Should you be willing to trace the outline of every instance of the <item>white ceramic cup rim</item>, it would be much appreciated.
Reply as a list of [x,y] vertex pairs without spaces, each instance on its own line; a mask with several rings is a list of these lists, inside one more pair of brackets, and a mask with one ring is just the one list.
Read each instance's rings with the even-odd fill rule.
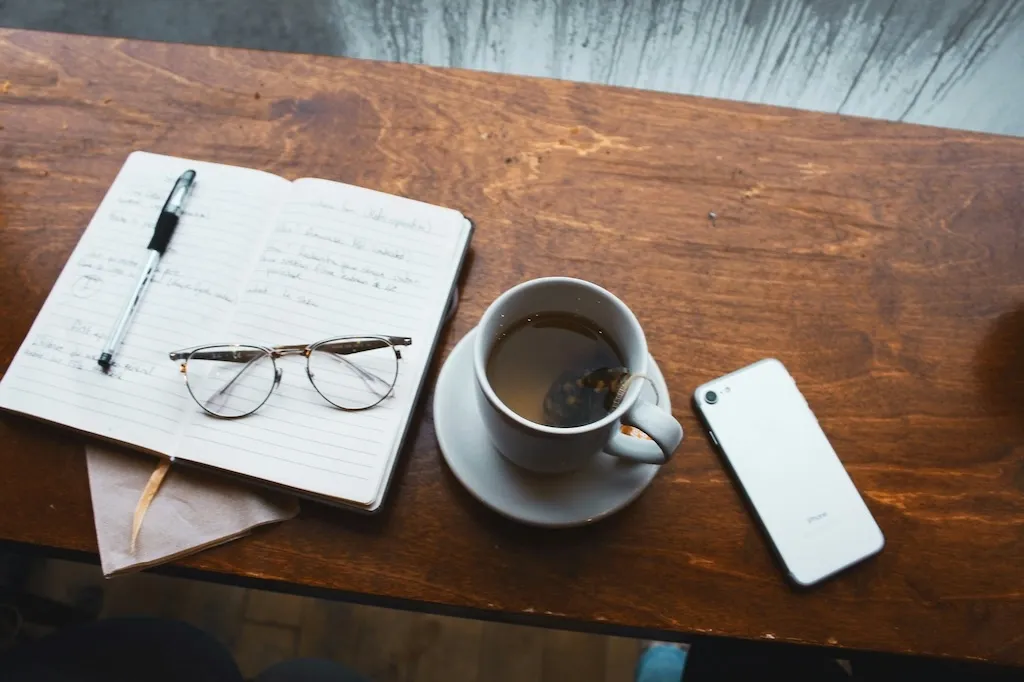
[[589,281],[567,277],[546,277],[523,282],[510,288],[493,301],[484,313],[477,327],[477,336],[474,342],[474,368],[476,379],[489,402],[507,418],[527,429],[554,436],[573,436],[601,429],[618,420],[630,409],[640,396],[644,382],[636,381],[630,386],[625,397],[617,408],[597,421],[574,427],[555,427],[542,424],[526,419],[504,404],[491,387],[486,371],[486,340],[482,332],[499,309],[510,299],[539,284],[570,284],[589,288],[617,308],[629,322],[640,344],[641,365],[638,369],[629,368],[632,374],[647,374],[649,355],[645,334],[632,311],[616,295]]

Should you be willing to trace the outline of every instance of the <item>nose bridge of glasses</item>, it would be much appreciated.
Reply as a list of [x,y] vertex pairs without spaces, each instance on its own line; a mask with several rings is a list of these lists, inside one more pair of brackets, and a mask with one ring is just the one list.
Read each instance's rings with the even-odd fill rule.
[[299,355],[308,356],[310,352],[308,345],[292,345],[290,346],[277,346],[271,349],[271,355],[275,358],[279,358],[288,355]]

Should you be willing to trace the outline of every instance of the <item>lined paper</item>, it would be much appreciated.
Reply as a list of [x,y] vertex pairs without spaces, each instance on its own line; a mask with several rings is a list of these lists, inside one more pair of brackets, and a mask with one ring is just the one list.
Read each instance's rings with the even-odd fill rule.
[[304,357],[290,356],[277,360],[284,374],[279,387],[257,413],[239,421],[193,418],[177,452],[183,457],[330,497],[367,505],[374,502],[397,454],[398,442],[411,416],[416,389],[420,386],[469,234],[468,221],[456,211],[356,187],[312,179],[295,181],[238,302],[228,335],[229,340],[267,345],[304,344],[341,335],[389,335],[413,337],[413,346],[403,347],[395,394],[370,411],[346,412],[329,405],[315,390],[306,375]]
[[[168,351],[223,338],[225,321],[241,296],[249,269],[262,249],[269,226],[266,216],[274,214],[290,186],[287,181],[263,172],[137,152],[129,156],[65,266],[25,340],[0,383],[0,406],[159,453],[172,453],[194,405],[183,384],[177,365],[167,358]],[[177,177],[189,167],[197,171],[196,184],[186,210],[118,352],[111,372],[105,375],[96,363],[101,349],[132,291],[148,255],[147,248],[160,210]]]

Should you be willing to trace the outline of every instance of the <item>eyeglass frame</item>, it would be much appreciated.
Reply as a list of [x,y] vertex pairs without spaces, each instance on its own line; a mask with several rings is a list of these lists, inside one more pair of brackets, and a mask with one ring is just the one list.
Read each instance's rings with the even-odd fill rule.
[[[347,335],[336,337],[332,337],[308,344],[298,344],[274,346],[267,346],[259,344],[238,344],[234,343],[206,344],[173,351],[168,354],[171,361],[182,362],[178,370],[183,376],[186,388],[196,404],[206,413],[216,418],[230,420],[251,416],[267,402],[280,382],[283,373],[276,363],[276,359],[289,355],[303,355],[306,359],[306,373],[311,385],[323,399],[331,405],[346,412],[356,412],[372,409],[393,394],[398,376],[399,362],[402,358],[399,346],[410,346],[413,338],[382,335]],[[344,354],[350,354],[389,346],[395,354],[396,362],[395,378],[387,392],[371,405],[353,408],[340,405],[328,398],[317,386],[313,378],[310,366],[310,357],[315,350],[325,345],[350,339],[383,341],[384,346],[370,346],[366,348],[359,348],[360,342],[352,342],[358,347]],[[245,361],[239,355],[246,352],[264,351],[265,355],[260,355],[248,360],[247,364],[263,357],[270,357],[274,373],[274,379],[271,387],[262,401],[251,410],[240,415],[221,415],[207,408],[194,393],[188,379],[187,364],[194,354],[205,349],[227,349],[227,353],[233,356],[224,360]],[[245,370],[245,366],[228,384],[229,386]],[[217,360],[221,357],[199,358],[205,360]]]

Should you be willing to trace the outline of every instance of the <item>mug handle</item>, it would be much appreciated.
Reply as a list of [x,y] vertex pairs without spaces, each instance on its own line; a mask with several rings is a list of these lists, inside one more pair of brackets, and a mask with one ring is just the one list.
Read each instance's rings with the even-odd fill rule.
[[627,435],[616,429],[604,450],[614,456],[638,462],[659,465],[668,462],[683,439],[683,429],[677,420],[665,411],[646,401],[637,401],[621,418],[622,423],[640,429],[653,440],[647,440]]

